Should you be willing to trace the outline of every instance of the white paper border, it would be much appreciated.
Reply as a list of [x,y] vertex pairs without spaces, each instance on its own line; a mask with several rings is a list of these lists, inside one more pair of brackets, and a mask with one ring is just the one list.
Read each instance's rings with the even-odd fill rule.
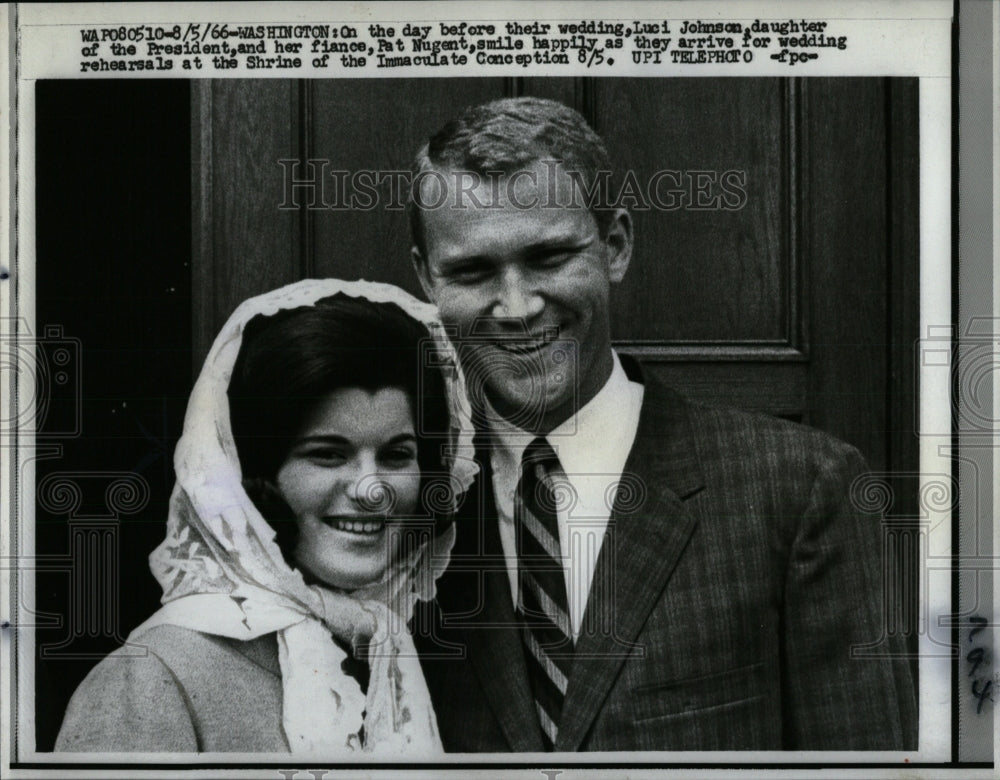
[[[82,77],[66,68],[45,35],[62,38],[67,28],[123,22],[226,21],[372,21],[498,19],[515,12],[518,18],[575,19],[601,17],[737,19],[796,17],[864,21],[865,29],[850,41],[877,42],[905,20],[913,32],[909,49],[873,45],[865,57],[853,53],[851,65],[832,67],[822,59],[807,75],[920,75],[921,335],[931,326],[951,322],[950,221],[951,137],[950,27],[951,3],[930,0],[878,3],[780,3],[683,2],[602,4],[589,2],[546,4],[534,2],[461,4],[447,3],[228,4],[133,4],[21,5],[16,10],[23,53],[18,88],[19,222],[17,276],[22,292],[34,287],[34,78]],[[934,763],[951,760],[951,662],[923,657],[920,663],[920,752],[879,754],[878,761]],[[581,754],[565,758],[594,764],[627,762],[773,764],[832,763],[871,763],[873,753],[773,752],[708,753]],[[950,385],[939,371],[921,374],[920,416],[922,430],[941,431],[950,429]],[[930,598],[920,607],[930,620],[951,612],[950,578],[943,590],[925,568],[922,573]],[[926,437],[921,440],[921,473],[949,473],[951,460],[940,455],[941,440]],[[932,558],[951,556],[950,518],[939,518],[928,542]],[[24,735],[33,741],[31,679],[22,677],[18,719]],[[722,66],[698,66],[670,73],[674,76],[751,75],[750,67],[735,73]],[[260,753],[245,756],[198,754],[197,763],[266,761]],[[29,631],[19,637],[20,668],[27,669],[35,647]],[[755,76],[802,76],[806,71],[771,65],[751,73]],[[34,323],[33,296],[23,292],[18,301],[18,317]],[[567,778],[581,772],[550,756],[539,756],[539,765],[564,766]],[[59,754],[23,752],[20,761],[59,761]],[[449,756],[442,764],[490,760],[488,756]],[[28,522],[33,511],[33,496],[21,497],[22,516]],[[489,71],[491,76],[526,76],[521,67]],[[929,624],[921,639],[921,651],[935,652]],[[0,314],[9,317],[14,305],[8,294],[0,297]],[[246,74],[206,73],[205,77],[269,77],[266,72]],[[872,771],[843,768],[837,776],[872,776]],[[332,77],[331,72],[296,71],[293,77]],[[491,758],[523,763],[529,756],[502,754]],[[31,550],[33,523],[24,522],[21,529]],[[32,589],[32,573],[23,571],[21,588]],[[4,469],[6,496],[11,496],[10,472]],[[550,75],[600,75],[589,70]],[[163,764],[183,761],[173,755],[159,758]],[[446,75],[415,70],[405,76]],[[6,248],[15,237],[4,232],[0,234]],[[172,71],[169,77],[190,77],[192,73]],[[944,729],[933,713],[939,713],[950,726]],[[5,634],[1,648],[10,651],[9,638]],[[8,22],[12,9],[6,7],[1,18]],[[391,69],[383,75],[397,77],[405,74]],[[277,766],[293,766],[286,755]],[[363,74],[351,71],[340,74],[354,78]],[[30,465],[23,476],[32,484]],[[193,770],[184,776],[207,776]],[[9,675],[9,664],[3,664],[3,675]],[[531,76],[550,74],[532,69]],[[77,754],[69,763],[83,763]],[[915,777],[925,770],[910,768]],[[632,769],[632,777],[646,773]],[[9,676],[3,691],[10,692]],[[112,776],[107,769],[97,776]],[[812,774],[800,768],[796,774]]]

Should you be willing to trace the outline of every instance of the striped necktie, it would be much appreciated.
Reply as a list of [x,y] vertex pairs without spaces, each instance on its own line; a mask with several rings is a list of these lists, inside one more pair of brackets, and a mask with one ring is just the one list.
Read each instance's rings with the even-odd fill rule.
[[520,479],[515,499],[515,526],[518,561],[518,598],[517,609],[522,625],[522,635],[533,694],[547,749],[552,750],[556,739],[573,656],[573,644],[556,513],[557,499],[551,477],[560,470],[558,458],[546,440],[540,437],[531,442],[524,454]]

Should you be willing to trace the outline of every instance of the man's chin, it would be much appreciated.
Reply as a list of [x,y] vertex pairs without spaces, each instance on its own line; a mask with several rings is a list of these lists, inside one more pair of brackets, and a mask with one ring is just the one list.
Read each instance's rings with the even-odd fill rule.
[[536,380],[532,382],[512,382],[486,388],[486,396],[492,408],[485,411],[491,423],[493,417],[498,416],[508,423],[527,431],[541,433],[551,429],[573,414],[574,409],[572,388],[568,388],[561,382],[540,382]]

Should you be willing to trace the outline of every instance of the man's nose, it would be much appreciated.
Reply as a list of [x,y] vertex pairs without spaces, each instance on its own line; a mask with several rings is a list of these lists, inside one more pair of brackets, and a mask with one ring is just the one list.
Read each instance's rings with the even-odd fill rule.
[[529,285],[520,269],[512,267],[505,270],[500,279],[500,286],[497,298],[491,312],[492,316],[499,318],[517,318],[527,322],[540,313],[544,307],[544,301],[539,292]]

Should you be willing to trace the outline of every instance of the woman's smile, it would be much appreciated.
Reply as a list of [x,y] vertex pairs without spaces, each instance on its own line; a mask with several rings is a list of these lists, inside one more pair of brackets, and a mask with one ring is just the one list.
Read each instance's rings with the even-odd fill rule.
[[386,518],[382,516],[367,517],[355,516],[344,517],[340,516],[325,516],[320,521],[329,527],[339,531],[360,535],[376,535],[382,533],[386,526]]

